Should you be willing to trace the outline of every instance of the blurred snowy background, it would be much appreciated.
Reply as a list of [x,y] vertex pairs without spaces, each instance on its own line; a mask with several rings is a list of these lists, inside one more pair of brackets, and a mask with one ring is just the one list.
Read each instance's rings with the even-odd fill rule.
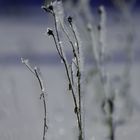
[[[51,21],[46,13],[40,8],[44,1],[34,0],[0,0],[0,140],[23,140],[27,139],[34,140],[41,140],[43,131],[43,112],[42,103],[39,98],[40,96],[40,91],[39,86],[36,80],[30,72],[25,67],[21,62],[20,57],[28,58],[32,64],[40,67],[47,90],[47,112],[49,129],[47,134],[48,140],[53,140],[66,139],[70,140],[76,138],[77,132],[77,128],[73,111],[71,94],[69,93],[63,67],[56,52],[52,39],[45,35],[46,29],[53,26]],[[139,140],[140,136],[140,84],[140,41],[140,19],[139,2],[137,2],[132,10],[132,18],[134,34],[133,51],[133,61],[130,78],[131,85],[129,102],[129,106],[125,106],[131,110],[131,117],[126,115],[127,123],[117,128],[116,133],[116,140]],[[125,30],[127,30],[126,26],[121,21],[119,12],[113,6],[109,0],[105,2],[104,0],[93,0],[91,3],[94,15],[98,21],[97,12],[97,7],[101,4],[105,5],[107,9],[107,45],[109,46],[108,50],[113,54],[113,61],[107,63],[108,69],[111,74],[121,72],[123,68],[124,60],[122,49],[125,44]],[[104,140],[106,136],[106,129],[100,120],[98,109],[96,107],[97,102],[92,94],[92,85],[88,85],[86,98],[87,102],[85,105],[87,115],[86,125],[85,129],[87,140]],[[88,58],[86,67],[91,67],[90,59],[88,38],[83,41],[85,46],[85,57]],[[65,6],[72,10],[69,6],[69,2]]]

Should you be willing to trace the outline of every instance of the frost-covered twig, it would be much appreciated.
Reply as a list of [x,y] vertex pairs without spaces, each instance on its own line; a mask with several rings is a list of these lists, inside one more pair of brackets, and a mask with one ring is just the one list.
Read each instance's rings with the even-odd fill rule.
[[[112,89],[106,89],[107,84],[111,84],[110,83],[109,81],[109,77],[106,72],[104,66],[105,51],[106,43],[106,38],[105,40],[106,32],[106,12],[104,6],[100,6],[98,11],[100,18],[100,22],[98,26],[99,38],[99,49],[96,53],[98,54],[98,58],[96,60],[97,67],[98,69],[101,82],[102,85],[101,85],[104,89],[105,99],[103,101],[102,105],[104,112],[106,116],[106,123],[108,127],[109,131],[109,135],[108,136],[110,140],[115,140],[115,134],[114,117],[114,109],[115,93],[113,90],[115,90],[109,85],[109,87],[107,87]],[[108,93],[109,92],[111,93]]]
[[115,140],[115,131],[116,125],[115,125],[113,116],[115,111],[115,110],[114,106],[115,108],[114,100],[115,102],[115,97],[106,97],[103,103],[102,104],[102,108],[104,113],[106,117],[105,121],[108,127],[109,131],[109,135],[108,136],[109,140]]
[[78,38],[76,32],[75,28],[73,26],[72,17],[68,17],[68,21],[73,33],[76,43],[77,44],[75,44],[77,48],[76,49],[78,50],[73,49],[76,50],[74,51],[78,53],[75,54],[76,63],[77,67],[77,74],[78,82],[77,80],[78,84],[77,82],[78,86],[78,96],[79,100],[78,98],[79,103],[78,101],[79,109],[79,114],[81,125],[82,127],[82,116],[81,112],[82,114],[81,108],[82,110],[81,97],[81,69],[80,64],[83,58],[82,57],[81,55],[80,57],[80,46]]
[[[95,31],[94,33],[93,27],[89,24],[90,25],[88,29],[89,29],[89,33],[90,33],[93,44],[93,56],[96,63],[96,70],[98,71],[97,73],[100,79],[100,85],[97,85],[101,88],[102,86],[104,89],[105,98],[102,105],[104,105],[102,107],[108,106],[106,111],[104,111],[104,112],[106,116],[106,120],[108,127],[110,131],[109,136],[110,140],[114,140],[115,139],[115,135],[116,127],[121,124],[121,118],[117,118],[120,120],[116,121],[114,116],[116,104],[115,103],[117,99],[116,98],[116,89],[111,89],[111,83],[109,80],[110,77],[107,74],[105,70],[105,68],[103,64],[105,56],[104,49],[105,51],[106,43],[106,38],[105,40],[106,32],[106,27],[105,25],[106,21],[105,10],[103,6],[99,7],[100,22],[97,29],[98,29],[97,36]],[[125,1],[123,1],[123,5],[122,6],[120,2],[119,4],[122,13],[123,17],[125,20],[126,28],[128,25],[128,28],[126,32],[126,40],[125,53],[126,61],[124,65],[124,70],[122,76],[120,76],[114,75],[113,77],[115,80],[115,77],[119,77],[120,80],[119,81],[121,86],[118,89],[117,87],[117,92],[119,95],[120,96],[124,98],[124,97],[129,96],[128,94],[130,90],[130,72],[132,64],[132,46],[134,35],[132,28],[132,26],[130,20],[130,10],[127,6]],[[106,87],[108,83],[108,85],[110,86]],[[107,92],[109,91],[110,93]],[[125,5],[125,9],[124,7]],[[113,99],[112,97],[113,95]]]
[[[59,55],[62,62],[63,62],[68,80],[69,86],[69,90],[71,91],[73,100],[74,102],[74,110],[75,114],[76,114],[79,131],[79,140],[83,140],[82,120],[81,101],[81,71],[80,60],[79,43],[77,36],[73,28],[72,22],[72,18],[70,17],[68,17],[68,21],[73,32],[74,37],[76,41],[76,47],[73,42],[69,36],[68,32],[66,31],[63,19],[61,19],[57,13],[57,6],[63,5],[61,1],[55,1],[49,5],[47,5],[43,6],[43,9],[48,12],[51,13],[54,19],[54,22],[55,32],[49,28],[47,32],[49,36],[52,36],[55,44],[56,49]],[[62,43],[60,37],[59,32],[59,28],[60,26],[63,32],[66,36],[68,40],[67,40],[70,44],[72,48],[73,57],[70,64],[69,62],[68,64],[67,58],[63,49],[63,41]],[[58,9],[63,11],[63,10],[62,6],[61,9]],[[51,11],[50,9],[51,6]]]
[[44,114],[44,121],[43,136],[43,140],[45,140],[46,135],[48,127],[47,124],[47,112],[46,107],[45,92],[46,94],[44,83],[42,78],[41,73],[38,67],[32,67],[30,64],[28,59],[21,58],[22,63],[25,64],[25,65],[34,75],[37,79],[39,83],[40,89],[41,89],[40,100],[41,98],[43,102]]

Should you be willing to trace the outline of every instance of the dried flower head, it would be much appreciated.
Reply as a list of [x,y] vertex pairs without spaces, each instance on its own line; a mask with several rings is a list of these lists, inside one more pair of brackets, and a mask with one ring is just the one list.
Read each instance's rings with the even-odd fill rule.
[[73,19],[72,18],[70,15],[68,18],[68,22],[71,24]]
[[104,6],[100,6],[98,9],[98,12],[100,16],[104,11]]
[[42,6],[41,8],[45,10],[46,12],[53,13],[53,5],[51,4],[47,6]]
[[49,28],[47,29],[47,33],[50,37],[50,35],[54,35],[53,32],[53,30]]
[[97,28],[99,32],[101,29],[101,25],[98,25]]

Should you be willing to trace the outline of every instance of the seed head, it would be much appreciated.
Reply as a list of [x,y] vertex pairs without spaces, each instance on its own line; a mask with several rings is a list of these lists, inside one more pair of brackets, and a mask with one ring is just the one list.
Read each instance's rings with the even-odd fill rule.
[[50,35],[54,35],[53,32],[53,30],[48,28],[47,31],[47,33],[50,37]]
[[53,11],[53,6],[51,5],[49,5],[48,8],[50,11]]
[[71,24],[73,19],[72,18],[70,15],[68,18],[68,22]]
[[101,29],[101,25],[98,25],[97,28],[99,32]]
[[98,12],[100,16],[104,11],[104,7],[102,6],[101,5],[98,9]]
[[47,6],[42,6],[41,8],[45,10],[47,12],[53,13],[53,5],[51,4]]

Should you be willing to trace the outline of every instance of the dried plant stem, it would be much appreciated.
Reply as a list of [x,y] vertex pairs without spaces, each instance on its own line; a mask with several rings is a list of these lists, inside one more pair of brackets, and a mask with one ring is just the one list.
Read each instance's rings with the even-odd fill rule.
[[48,128],[46,118],[47,120],[46,113],[47,113],[46,110],[46,106],[45,93],[43,81],[41,78],[37,68],[35,66],[34,70],[39,83],[41,90],[42,94],[41,92],[40,99],[44,100],[43,101],[44,109],[44,125],[43,136],[43,140],[45,140],[46,133]]
[[108,112],[109,111],[108,116],[107,120],[108,118],[109,135],[109,139],[111,140],[115,140],[115,125],[113,116],[114,112],[114,98],[111,98],[107,100],[108,102],[109,108]]
[[[81,107],[81,82],[80,84],[81,80],[81,76],[80,67],[79,60],[80,62],[79,56],[80,52],[79,51],[79,44],[77,36],[75,30],[74,30],[72,22],[69,22],[71,28],[74,35],[74,37],[76,41],[77,50],[78,54],[76,52],[74,45],[67,32],[63,26],[62,27],[63,30],[71,45],[73,52],[73,54],[76,60],[76,63],[75,63],[77,70],[78,84],[78,90],[79,104],[79,112],[81,124],[82,127],[82,122]],[[72,17],[68,17],[71,18],[72,21]]]
[[76,61],[78,61],[75,48],[73,43],[68,34],[63,25],[61,24],[62,29],[64,33],[68,39],[69,42],[72,48],[74,57],[76,58]]
[[66,61],[60,52],[58,46],[56,39],[54,35],[52,35],[52,36],[54,40],[57,51],[62,61],[63,61],[66,72],[67,78],[68,78],[69,86],[70,90],[71,90],[74,103],[75,107],[75,111],[77,118],[78,126],[81,131],[80,117],[79,119],[78,107],[76,98],[73,87],[69,72],[68,67]]
[[[78,86],[78,99],[76,98],[76,94],[74,90],[73,79],[74,78],[71,70],[71,73],[69,70],[69,63],[68,65],[65,55],[64,57],[63,48],[59,35],[57,23],[56,15],[54,11],[52,9],[51,14],[52,14],[54,19],[54,23],[56,35],[56,38],[52,30],[50,30],[50,34],[53,38],[55,45],[57,51],[60,57],[63,62],[65,69],[69,84],[69,90],[71,90],[72,96],[74,103],[74,111],[76,115],[77,119],[78,126],[79,130],[79,140],[83,140],[82,124],[81,109],[81,82],[80,84],[81,80],[81,77],[79,61],[79,46],[78,44],[79,44],[77,39],[76,34],[74,35],[76,39],[76,43],[77,43],[78,49],[76,50],[74,45],[65,29],[62,24],[60,20],[60,22],[62,29],[71,45],[74,57],[76,59],[76,63],[75,63],[77,70]],[[77,51],[78,53],[76,53]]]
[[[81,126],[82,127],[82,109],[81,111],[82,106],[81,101],[81,78],[80,63],[80,58],[79,54],[80,56],[79,46],[79,42],[74,28],[72,23],[71,21],[70,26],[74,35],[74,37],[76,41],[77,50],[78,54],[76,55],[77,69],[78,84],[78,96],[79,100],[78,98],[79,104],[78,102],[79,106],[79,114]],[[81,136],[83,132],[82,133],[82,128],[81,128],[80,132],[81,130]]]
[[79,50],[79,42],[77,37],[76,32],[73,26],[72,22],[71,21],[70,26],[74,35],[74,37],[76,41],[77,48],[78,54],[80,53]]
[[110,128],[111,132],[110,137],[111,140],[115,140],[115,132],[114,127],[112,121],[111,123],[111,128],[110,126],[111,130]]
[[[75,38],[77,46],[78,50],[77,48],[78,54],[76,52],[74,45],[67,32],[61,23],[61,26],[63,31],[68,39],[68,40],[71,45],[73,52],[74,58],[76,59],[76,63],[74,63],[77,69],[78,84],[78,98],[79,104],[78,102],[79,110],[79,114],[80,124],[80,128],[79,128],[81,135],[80,133],[81,136],[78,137],[81,137],[82,135],[82,115],[81,112],[82,112],[81,109],[81,82],[80,84],[81,80],[80,66],[79,61],[81,60],[78,60],[79,56],[78,58],[79,52],[79,43],[74,29],[72,23],[70,23],[71,28]],[[71,76],[72,78],[73,80],[73,76]]]
[[115,140],[115,130],[113,122],[113,118],[111,117],[110,116],[108,124],[109,126],[109,131],[110,135],[109,133],[109,139],[111,140]]
[[44,113],[44,120],[43,135],[43,140],[45,140],[46,135],[48,127],[47,124],[47,110],[46,106],[45,93],[45,89],[43,81],[41,75],[39,68],[35,67],[33,69],[31,65],[30,65],[28,60],[22,58],[22,63],[25,64],[25,65],[34,75],[37,79],[41,90],[40,99],[42,99],[43,103]]

